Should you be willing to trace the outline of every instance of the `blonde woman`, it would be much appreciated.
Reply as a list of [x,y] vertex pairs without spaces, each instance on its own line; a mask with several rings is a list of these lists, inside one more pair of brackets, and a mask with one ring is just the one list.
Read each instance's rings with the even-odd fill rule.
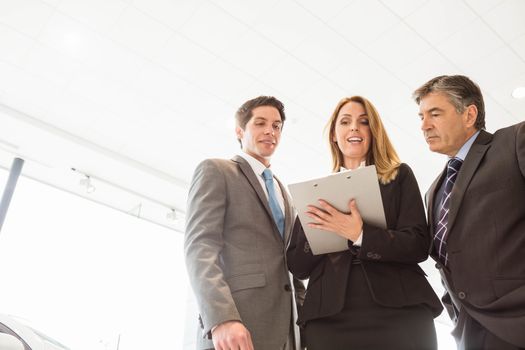
[[342,213],[323,200],[309,206],[307,213],[311,220],[310,227],[335,232],[348,240],[349,249],[342,252],[319,255],[312,254],[300,223],[296,222],[291,242],[287,254],[289,269],[297,278],[309,280],[305,301],[299,312],[298,324],[302,327],[305,344],[308,350],[331,349],[388,349],[413,350],[436,349],[437,345],[433,318],[441,313],[442,307],[418,263],[427,259],[430,241],[422,200],[416,180],[408,165],[401,163],[388,137],[377,111],[370,101],[360,96],[354,96],[342,100],[338,103],[327,125],[328,135],[334,172],[375,164],[387,223],[387,230],[368,224],[362,219],[355,201],[350,201],[348,213]]

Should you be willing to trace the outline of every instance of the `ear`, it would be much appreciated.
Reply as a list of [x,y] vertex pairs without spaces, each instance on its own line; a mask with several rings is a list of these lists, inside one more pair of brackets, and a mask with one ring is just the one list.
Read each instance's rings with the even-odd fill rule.
[[237,126],[236,125],[235,133],[236,131],[237,139],[240,140],[244,137],[243,136],[244,131],[241,127]]
[[469,105],[466,110],[466,120],[465,120],[467,128],[468,127],[474,127],[475,124],[477,119],[478,114],[478,110],[476,106],[473,104],[471,105]]

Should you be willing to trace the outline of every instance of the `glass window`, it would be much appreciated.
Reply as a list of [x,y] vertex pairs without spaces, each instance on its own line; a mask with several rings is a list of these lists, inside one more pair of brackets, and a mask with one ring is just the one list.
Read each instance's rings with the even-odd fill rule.
[[[168,349],[179,349],[183,346],[189,290],[183,258],[183,234],[147,222],[29,179],[20,176],[0,237],[0,259],[2,286],[0,290],[0,313],[16,315],[30,320],[33,326],[71,349],[80,350],[98,350],[115,349],[119,343],[119,350]],[[7,171],[0,170],[1,192],[7,178]]]

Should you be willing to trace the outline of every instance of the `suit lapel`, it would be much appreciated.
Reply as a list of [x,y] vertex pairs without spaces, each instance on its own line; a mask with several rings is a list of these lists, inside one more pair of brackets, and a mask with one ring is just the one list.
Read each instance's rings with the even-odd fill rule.
[[431,243],[429,249],[429,255],[433,255],[433,251],[435,231],[435,219],[434,215],[435,209],[435,203],[436,195],[445,177],[446,173],[446,167],[441,173],[434,181],[427,192],[426,196],[427,214],[427,218],[429,225],[429,230],[432,238]]
[[460,170],[452,191],[449,215],[448,219],[449,233],[453,226],[463,198],[469,184],[486,152],[490,147],[490,142],[492,139],[492,134],[486,132],[482,130],[472,145]]
[[446,173],[446,167],[441,173],[434,181],[427,192],[426,197],[427,195],[427,212],[428,220],[432,237],[434,236],[434,229],[435,219],[434,215],[435,209],[435,203],[436,195],[445,177]]
[[[231,159],[239,164],[241,170],[255,191],[261,203],[269,216],[277,233],[280,237],[280,234],[270,209],[267,197],[263,190],[257,177],[252,168],[246,160],[239,156],[236,156]],[[285,217],[285,227],[287,224],[287,217]],[[286,202],[286,196],[285,198],[285,204]]]

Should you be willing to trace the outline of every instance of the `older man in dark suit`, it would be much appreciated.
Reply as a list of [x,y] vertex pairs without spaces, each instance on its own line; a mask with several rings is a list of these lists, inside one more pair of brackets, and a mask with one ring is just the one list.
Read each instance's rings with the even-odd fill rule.
[[431,151],[446,154],[449,158],[447,165],[431,186],[426,196],[429,223],[433,238],[431,255],[437,262],[446,290],[443,300],[456,326],[453,332],[459,349],[525,349],[525,122],[499,130],[492,134],[485,131],[484,108],[483,98],[479,87],[466,76],[451,76],[439,76],[429,81],[414,92],[414,97],[419,106],[423,133]]

